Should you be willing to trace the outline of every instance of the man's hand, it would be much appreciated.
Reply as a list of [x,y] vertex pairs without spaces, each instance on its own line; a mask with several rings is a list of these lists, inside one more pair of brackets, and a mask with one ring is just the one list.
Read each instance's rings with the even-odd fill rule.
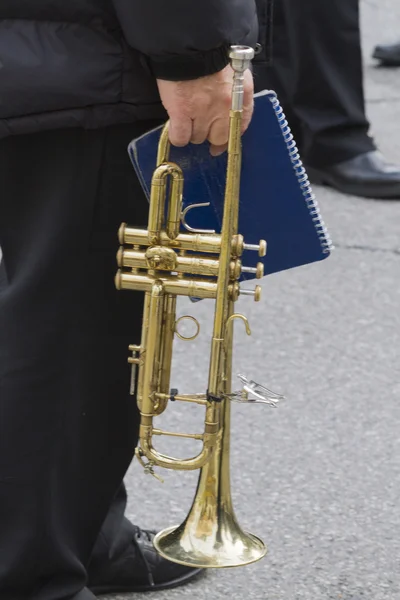
[[[169,135],[171,143],[176,146],[184,146],[189,143],[200,144],[207,140],[211,143],[211,154],[216,155],[222,153],[227,147],[229,128],[229,113],[231,106],[231,100],[233,76],[233,69],[228,65],[225,69],[215,74],[194,80],[176,82],[161,80],[157,80],[158,87],[162,102],[169,116],[170,122]],[[244,97],[242,134],[246,130],[251,120],[253,109],[253,96],[254,90],[252,73],[248,69],[244,76]]]

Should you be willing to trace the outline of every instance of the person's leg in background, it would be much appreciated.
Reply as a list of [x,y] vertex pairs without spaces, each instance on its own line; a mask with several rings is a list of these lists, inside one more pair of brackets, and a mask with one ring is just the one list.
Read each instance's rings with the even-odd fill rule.
[[[293,96],[295,89],[295,79],[293,55],[294,51],[293,41],[289,36],[284,0],[273,0],[273,11],[271,40],[263,39],[267,36],[266,26],[260,33],[263,52],[257,55],[253,63],[254,84],[256,93],[267,88],[276,91],[299,148],[302,148],[302,124],[300,119],[296,114],[293,104]],[[267,5],[268,0],[258,0],[259,11],[263,18]]]
[[[142,294],[117,292],[114,285],[118,227],[123,220],[145,227],[148,205],[129,161],[127,147],[129,140],[154,126],[154,122],[89,132],[77,129],[6,138],[0,142],[0,182],[2,193],[0,205],[0,246],[3,252],[0,305],[0,600],[94,600],[87,586],[89,558],[95,567],[103,556],[103,572],[107,561],[127,550],[133,555],[129,537],[134,529],[120,514],[124,507],[122,480],[132,459],[138,432],[138,413],[135,399],[129,395],[130,374],[127,362],[128,345],[140,339],[142,316]],[[141,583],[146,565],[141,560],[129,564],[130,576]],[[99,533],[103,524],[108,550],[102,552]]]
[[363,196],[400,197],[400,168],[388,164],[377,150],[374,142],[368,134],[369,126],[365,111],[358,0],[334,0],[328,3],[322,3],[317,0],[276,0],[273,62],[271,68],[256,67],[256,88],[272,87],[278,94],[299,147],[312,182],[328,184],[343,192]]

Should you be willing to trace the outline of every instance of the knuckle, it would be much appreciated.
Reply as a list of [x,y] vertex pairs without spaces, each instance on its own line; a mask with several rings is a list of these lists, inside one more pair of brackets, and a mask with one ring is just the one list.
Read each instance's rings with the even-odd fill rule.
[[223,97],[223,107],[228,110],[230,109],[232,102],[232,98],[231,93],[225,93]]

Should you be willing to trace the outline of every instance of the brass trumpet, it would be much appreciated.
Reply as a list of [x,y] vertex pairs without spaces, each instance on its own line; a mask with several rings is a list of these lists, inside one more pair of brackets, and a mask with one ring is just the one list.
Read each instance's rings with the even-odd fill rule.
[[[222,230],[220,234],[194,231],[182,232],[180,228],[185,216],[182,212],[183,173],[179,165],[169,161],[168,123],[164,128],[160,138],[156,168],[152,180],[148,226],[147,230],[131,228],[122,223],[119,233],[121,247],[118,253],[119,270],[116,276],[117,289],[144,291],[145,297],[142,332],[140,345],[130,345],[132,370],[132,394],[136,393],[141,419],[139,441],[136,455],[146,472],[156,475],[154,467],[181,470],[202,469],[192,507],[183,524],[167,529],[156,536],[154,542],[157,551],[166,559],[191,567],[230,567],[246,565],[261,559],[266,553],[266,545],[257,537],[241,530],[237,522],[231,501],[229,463],[230,449],[230,418],[231,402],[262,402],[274,407],[282,397],[240,375],[244,387],[238,392],[232,392],[233,323],[238,319],[243,321],[249,335],[250,329],[247,318],[234,312],[234,304],[240,295],[251,294],[258,302],[262,289],[243,290],[238,281],[243,271],[253,271],[257,278],[263,277],[263,266],[260,262],[255,269],[243,267],[240,258],[244,250],[255,250],[262,258],[266,252],[266,242],[262,240],[257,244],[246,244],[238,231],[240,173],[241,169],[241,128],[243,104],[243,77],[254,55],[253,49],[234,45],[229,52],[234,74]],[[207,392],[183,395],[170,387],[173,340],[178,333],[176,314],[177,296],[215,299],[215,307]],[[174,433],[155,428],[153,419],[163,413],[170,401],[197,403],[205,408],[205,426],[202,434]],[[202,440],[202,449],[196,457],[180,459],[159,453],[153,445],[154,437],[161,435]],[[133,389],[138,367],[137,390]]]

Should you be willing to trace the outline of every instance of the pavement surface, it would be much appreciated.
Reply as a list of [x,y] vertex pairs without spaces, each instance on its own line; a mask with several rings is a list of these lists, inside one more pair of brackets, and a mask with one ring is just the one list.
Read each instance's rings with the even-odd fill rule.
[[[333,191],[315,188],[322,212],[337,250],[327,261],[263,279],[263,302],[240,301],[239,306],[252,323],[253,337],[246,340],[239,323],[236,329],[237,350],[234,358],[238,369],[287,396],[287,401],[274,411],[262,406],[234,407],[232,439],[232,492],[240,524],[264,538],[270,548],[266,559],[255,565],[241,569],[209,572],[205,578],[185,588],[145,596],[149,600],[221,599],[284,600],[395,600],[400,598],[400,279],[400,202],[377,202],[343,196]],[[367,99],[373,134],[385,155],[400,164],[400,69],[377,70],[369,56],[374,43],[396,40],[400,35],[400,6],[397,0],[362,1],[362,17]],[[141,526],[158,528],[180,523],[188,511],[198,477],[194,474],[167,473],[164,485],[144,476],[136,463],[125,479],[130,492],[129,517]],[[204,302],[194,306],[181,302],[180,309],[200,318],[203,329],[199,344],[177,344],[173,376],[181,391],[202,391],[207,371],[208,345],[212,305]],[[175,424],[171,408],[163,424],[193,431],[200,427],[202,409],[182,408]],[[113,596],[114,600],[136,600],[140,595]]]

